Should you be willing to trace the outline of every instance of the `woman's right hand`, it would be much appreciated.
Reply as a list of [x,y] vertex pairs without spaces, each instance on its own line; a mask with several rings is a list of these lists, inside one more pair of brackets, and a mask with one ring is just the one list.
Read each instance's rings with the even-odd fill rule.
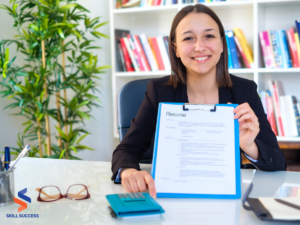
[[121,176],[121,182],[122,184],[128,192],[143,192],[147,190],[148,187],[150,195],[154,198],[156,198],[156,193],[155,184],[153,179],[151,175],[146,171],[139,171],[135,169],[131,168],[129,168],[122,171]]

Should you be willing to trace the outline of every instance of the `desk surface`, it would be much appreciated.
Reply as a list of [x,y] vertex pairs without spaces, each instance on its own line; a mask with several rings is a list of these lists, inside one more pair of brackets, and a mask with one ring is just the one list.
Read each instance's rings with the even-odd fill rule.
[[[0,208],[0,224],[44,224],[51,224],[55,225],[64,224],[70,224],[74,225],[81,224],[126,224],[169,225],[188,225],[203,224],[208,225],[219,224],[226,225],[241,224],[245,225],[262,224],[272,224],[272,223],[260,221],[252,212],[246,211],[242,208],[241,200],[218,200],[196,199],[183,199],[159,198],[157,200],[166,211],[161,217],[144,219],[144,218],[122,220],[124,219],[114,219],[109,215],[108,206],[105,195],[116,193],[124,193],[125,189],[120,185],[116,185],[110,180],[111,174],[111,162],[72,161],[66,160],[23,158],[17,165],[15,172],[15,196],[17,197],[19,191],[27,188],[27,194],[31,199],[31,203],[28,203],[28,208],[19,214],[39,214],[39,218],[6,218],[7,214],[19,215],[18,210],[19,205],[15,204]],[[276,195],[278,190],[281,190],[281,196],[285,197],[294,195],[296,188],[299,192],[300,186],[300,173],[294,172],[264,172],[252,170],[242,170],[242,195],[249,183],[253,180],[254,187],[250,197],[271,197]],[[35,188],[50,185],[57,185],[64,194],[69,186],[77,183],[91,185],[89,191],[91,195],[91,199],[79,201],[73,201],[66,199],[48,203],[41,202],[37,202],[38,193]],[[142,165],[142,169],[150,171],[150,165]]]

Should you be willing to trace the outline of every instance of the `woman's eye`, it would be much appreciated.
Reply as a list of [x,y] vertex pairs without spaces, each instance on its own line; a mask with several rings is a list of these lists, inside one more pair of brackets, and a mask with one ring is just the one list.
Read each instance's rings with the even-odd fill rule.
[[188,37],[183,40],[192,40],[192,37]]
[[214,36],[210,34],[205,37],[211,38],[214,38]]

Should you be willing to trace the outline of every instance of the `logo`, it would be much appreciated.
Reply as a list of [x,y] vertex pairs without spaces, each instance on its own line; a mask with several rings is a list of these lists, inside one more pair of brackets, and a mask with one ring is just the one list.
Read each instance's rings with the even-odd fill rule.
[[[27,203],[25,202],[31,203],[31,198],[25,195],[27,191],[27,188],[24,189],[18,192],[18,196],[20,199],[16,198],[15,196],[14,201],[14,202],[21,206],[18,209],[18,211],[19,213],[26,209],[27,209]],[[39,218],[39,214],[6,214],[7,219],[8,218],[12,218],[14,219],[17,218]],[[23,199],[25,201],[22,201]],[[20,200],[21,198],[22,200]]]
[[[26,201],[30,203],[31,203],[31,198],[30,198],[24,194],[27,192],[27,188],[24,189],[18,192],[18,196],[19,198],[23,199],[21,200],[15,197],[14,200],[14,202],[20,205],[19,209],[18,207],[18,212],[20,212],[26,209],[27,209],[27,203],[25,202],[23,202]],[[25,200],[23,201],[22,200],[23,200]]]

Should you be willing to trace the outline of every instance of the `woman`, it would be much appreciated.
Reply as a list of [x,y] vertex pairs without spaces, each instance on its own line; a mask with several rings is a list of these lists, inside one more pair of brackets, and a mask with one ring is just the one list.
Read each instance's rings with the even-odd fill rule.
[[148,187],[151,196],[156,197],[155,185],[153,179],[147,171],[141,171],[138,163],[144,152],[148,149],[155,130],[158,107],[159,102],[185,102],[197,104],[218,104],[235,103],[240,105],[234,109],[234,118],[239,120],[240,149],[251,162],[259,169],[266,171],[286,170],[285,158],[278,145],[277,140],[272,130],[265,114],[259,97],[257,93],[257,86],[254,82],[228,74],[228,57],[225,33],[221,22],[215,13],[205,5],[197,4],[197,5],[184,7],[174,18],[170,33],[169,47],[172,75],[150,81],[147,86],[147,92],[138,113],[125,137],[113,153],[112,165],[113,177],[114,181],[117,175],[121,178],[122,184],[128,192],[134,192],[145,191]]

